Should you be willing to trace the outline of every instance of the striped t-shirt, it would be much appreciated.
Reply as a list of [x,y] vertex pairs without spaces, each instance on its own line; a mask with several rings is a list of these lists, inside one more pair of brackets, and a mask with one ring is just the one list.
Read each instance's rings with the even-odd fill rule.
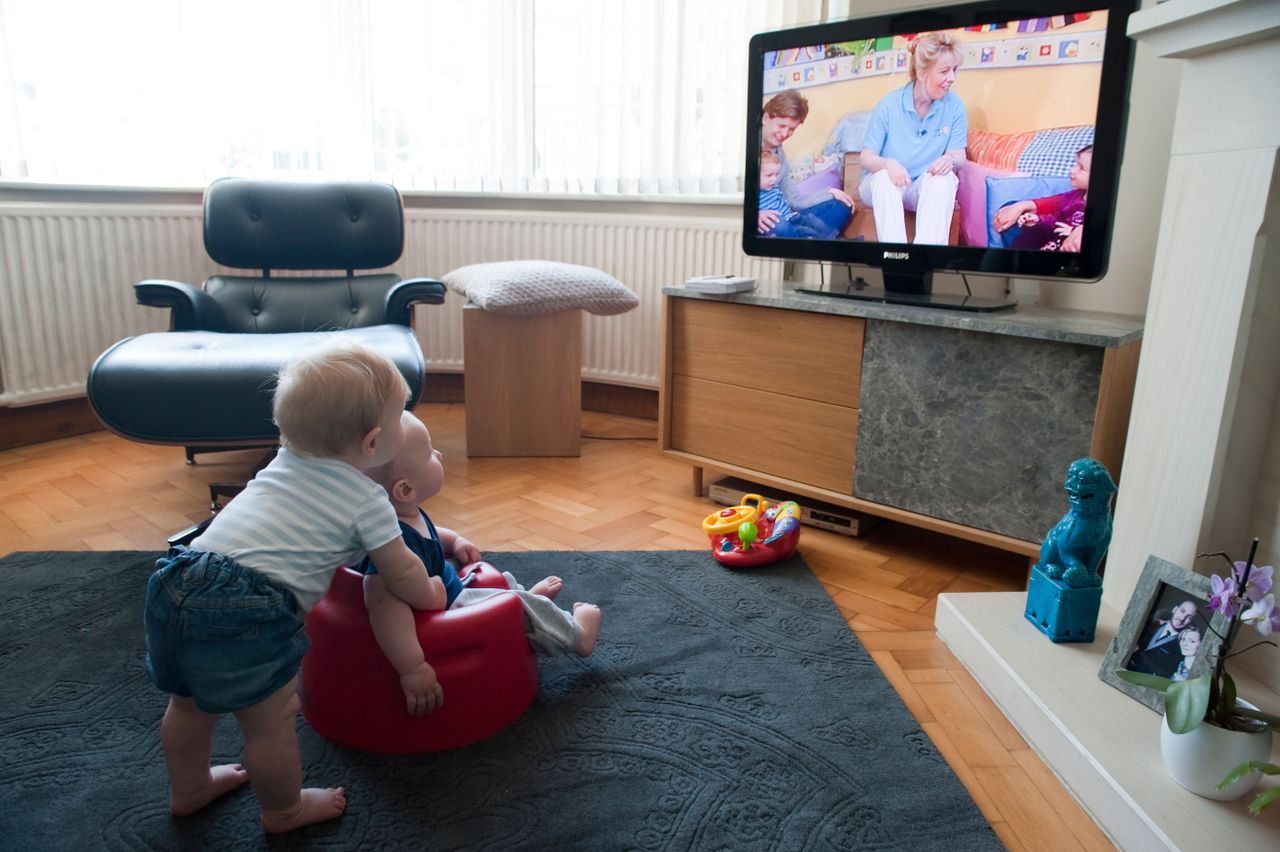
[[789,218],[794,212],[793,208],[787,201],[779,185],[772,188],[760,190],[758,207],[760,211],[770,210],[779,211],[781,221]]
[[323,597],[338,566],[358,564],[368,550],[379,548],[401,535],[397,518],[384,489],[349,463],[335,459],[307,457],[282,448],[273,460],[248,483],[247,487],[220,511],[205,532],[191,543],[190,550],[221,553],[293,590],[302,611],[308,611]]

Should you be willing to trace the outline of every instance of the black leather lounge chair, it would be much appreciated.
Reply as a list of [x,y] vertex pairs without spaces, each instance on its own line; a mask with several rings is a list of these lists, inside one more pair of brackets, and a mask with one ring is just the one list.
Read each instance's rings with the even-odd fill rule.
[[[329,335],[346,335],[392,357],[410,386],[413,405],[424,385],[424,358],[411,326],[413,304],[444,302],[444,285],[431,279],[402,280],[394,273],[355,274],[357,270],[375,270],[394,264],[403,252],[404,226],[401,196],[392,185],[373,183],[305,183],[228,178],[211,183],[204,195],[203,239],[207,254],[221,266],[256,271],[242,275],[213,275],[200,287],[175,281],[150,280],[134,285],[138,304],[170,309],[170,331],[144,334],[119,341],[100,356],[90,370],[86,391],[93,409],[106,428],[131,440],[184,446],[190,464],[197,452],[275,446],[279,436],[270,413],[275,374],[291,355]],[[305,271],[312,274],[272,276],[272,270]],[[220,490],[211,487],[211,502],[216,509]]]

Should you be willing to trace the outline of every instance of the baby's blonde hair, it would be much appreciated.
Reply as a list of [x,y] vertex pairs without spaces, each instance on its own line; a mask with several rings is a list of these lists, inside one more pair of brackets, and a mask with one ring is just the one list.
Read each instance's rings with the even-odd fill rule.
[[273,418],[280,431],[282,444],[295,451],[314,457],[337,457],[347,452],[371,430],[377,426],[392,400],[402,405],[409,399],[409,387],[394,363],[384,355],[354,342],[334,340],[298,355],[281,370],[273,401]]
[[920,74],[928,70],[946,53],[955,61],[957,68],[964,60],[958,43],[952,34],[944,32],[923,33],[911,42],[909,49],[912,56],[909,65],[909,79],[913,82],[917,81]]

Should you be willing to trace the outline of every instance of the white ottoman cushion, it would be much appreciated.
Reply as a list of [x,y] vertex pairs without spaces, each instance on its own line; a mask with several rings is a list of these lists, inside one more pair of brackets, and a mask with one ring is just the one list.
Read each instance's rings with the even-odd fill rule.
[[635,308],[640,302],[635,293],[609,274],[591,267],[541,260],[521,260],[474,264],[455,269],[442,277],[443,283],[450,289],[465,296],[485,310],[508,315],[531,316],[579,308],[598,315],[620,314]]

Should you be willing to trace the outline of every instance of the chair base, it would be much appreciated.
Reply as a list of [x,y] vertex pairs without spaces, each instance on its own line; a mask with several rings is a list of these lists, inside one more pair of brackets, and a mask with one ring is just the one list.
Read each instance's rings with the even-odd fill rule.
[[[224,498],[229,501],[246,488],[246,483],[213,482],[208,484],[210,496],[210,516],[191,526],[175,533],[167,538],[168,547],[186,546],[206,529],[217,514],[226,504],[220,501]],[[274,447],[257,462],[250,475],[250,479],[269,464],[278,451],[278,446]],[[237,449],[249,449],[253,447],[243,447]],[[188,464],[192,463],[188,454]],[[189,454],[191,448],[187,448]]]
[[187,465],[192,465],[196,463],[196,455],[200,454],[241,451],[264,448],[273,446],[275,442],[260,443],[229,445],[189,446],[184,447]]

